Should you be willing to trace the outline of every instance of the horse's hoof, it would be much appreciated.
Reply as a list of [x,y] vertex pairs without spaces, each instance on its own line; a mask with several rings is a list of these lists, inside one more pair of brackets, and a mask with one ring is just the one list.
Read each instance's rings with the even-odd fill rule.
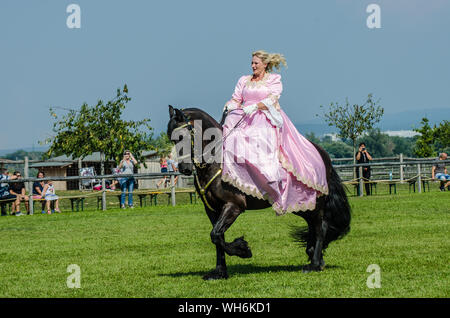
[[236,239],[231,243],[229,243],[227,247],[228,247],[229,254],[230,256],[235,255],[241,258],[250,258],[252,257],[252,253],[247,241],[245,241],[243,237],[241,237]]
[[249,247],[246,251],[245,249],[241,255],[238,255],[242,258],[250,258],[252,257],[252,253]]
[[316,272],[323,271],[324,267],[319,265],[309,264],[304,266],[303,265],[302,272],[305,273]]
[[228,279],[228,275],[226,271],[222,271],[214,270],[210,272],[203,276],[203,280],[213,280],[224,279]]

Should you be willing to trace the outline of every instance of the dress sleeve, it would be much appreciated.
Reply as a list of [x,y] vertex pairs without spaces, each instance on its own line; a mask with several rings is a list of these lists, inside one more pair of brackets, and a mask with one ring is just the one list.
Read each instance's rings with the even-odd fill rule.
[[267,83],[269,90],[269,94],[266,98],[261,101],[268,109],[263,111],[268,119],[269,119],[274,126],[281,127],[283,126],[283,120],[280,112],[280,106],[278,101],[280,97],[282,92],[282,88],[281,75],[277,74],[272,74],[270,78],[268,79]]
[[280,110],[280,106],[278,101],[281,95],[283,87],[282,88],[281,75],[279,74],[272,74],[270,78],[268,79],[267,84],[270,92],[268,96],[262,101],[261,102],[268,106],[270,105],[276,108],[276,110]]
[[229,110],[240,108],[243,101],[242,92],[245,85],[246,77],[247,76],[242,76],[238,81],[235,88],[234,92],[232,96],[232,99],[228,101],[225,105],[224,110],[227,108]]

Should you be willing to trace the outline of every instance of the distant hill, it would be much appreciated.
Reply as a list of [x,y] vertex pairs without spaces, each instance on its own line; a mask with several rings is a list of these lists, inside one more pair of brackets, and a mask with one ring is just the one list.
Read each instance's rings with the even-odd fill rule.
[[[420,126],[420,122],[423,117],[427,117],[430,121],[430,125],[438,124],[445,119],[450,120],[450,108],[437,108],[439,109],[415,110],[396,113],[390,113],[384,114],[380,123],[376,127],[383,131],[392,131],[411,130]],[[312,120],[295,124],[296,128],[303,134],[314,132],[314,134],[320,136],[329,133],[337,132],[336,131],[335,127],[328,126],[323,120],[317,118]]]
[[0,149],[0,157],[4,157],[6,155],[14,153],[20,150],[23,150],[27,152],[43,152],[47,151],[48,147],[23,147],[25,148],[7,149]]

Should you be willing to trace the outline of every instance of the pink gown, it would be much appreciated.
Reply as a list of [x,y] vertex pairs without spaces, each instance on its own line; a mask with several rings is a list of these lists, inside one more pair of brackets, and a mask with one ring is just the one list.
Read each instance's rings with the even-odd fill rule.
[[[229,183],[248,195],[268,200],[278,215],[296,211],[315,210],[317,197],[328,194],[328,189],[325,167],[320,155],[312,143],[301,135],[280,107],[278,101],[282,91],[281,75],[267,72],[263,79],[257,82],[251,81],[252,75],[243,76],[239,79],[231,100],[225,104],[229,111],[223,127],[223,166],[222,180]],[[262,111],[258,110],[248,115],[244,113],[243,108],[262,101],[270,111]],[[242,117],[245,116],[239,125],[233,129]]]

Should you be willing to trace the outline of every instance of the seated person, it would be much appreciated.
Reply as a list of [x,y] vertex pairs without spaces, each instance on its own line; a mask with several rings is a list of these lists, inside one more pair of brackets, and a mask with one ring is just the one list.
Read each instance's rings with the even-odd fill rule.
[[116,190],[117,186],[119,183],[116,179],[113,179],[111,182],[110,189],[112,190]]
[[[167,164],[167,172],[177,172],[178,170],[178,163],[172,159],[172,155],[170,154],[168,155]],[[174,184],[175,186],[178,180],[178,176],[176,176],[174,180]],[[170,183],[170,179],[167,180],[167,182]]]
[[[0,201],[10,200],[11,199],[16,199],[16,196],[12,194],[9,191],[9,187],[10,189],[9,183],[1,183],[2,180],[13,180],[17,179],[17,176],[10,176],[8,170],[2,168],[0,176]],[[6,216],[7,214],[5,209],[5,205],[1,204],[1,214],[2,216]]]
[[439,160],[433,165],[432,170],[432,179],[437,179],[441,181],[440,185],[440,189],[441,191],[445,191],[445,187],[446,187],[450,186],[450,176],[448,173],[445,163],[441,163],[438,161],[446,160],[447,158],[447,154],[442,152],[439,156]]
[[[160,157],[159,164],[160,162],[160,168],[161,173],[166,173],[168,172],[168,168],[167,159],[164,157]],[[165,175],[162,179],[161,178],[157,184],[157,188],[159,188],[163,182],[165,187],[167,186],[166,176]]]
[[[23,182],[18,182],[14,183],[11,183],[10,186],[10,190],[9,190],[11,194],[16,196],[16,200],[13,204],[12,207],[12,211],[15,211],[15,215],[18,216],[22,215],[21,211],[20,210],[20,204],[21,202],[25,202],[25,206],[27,211],[28,216],[30,214],[29,205],[29,198],[26,194],[26,191],[25,186]],[[13,175],[17,177],[17,180],[21,179],[21,174],[19,171],[15,171]]]
[[50,209],[51,202],[54,202],[55,206],[55,210],[53,210],[60,214],[61,212],[59,208],[59,198],[55,193],[54,185],[53,184],[51,180],[48,180],[45,184],[42,193],[44,193],[44,197],[42,197],[46,200],[47,214],[51,214],[52,212]]
[[[120,184],[118,180],[119,179],[112,179],[109,188],[112,190],[116,190],[116,188],[120,188]],[[119,175],[120,173],[120,169],[117,167],[113,168],[112,169],[112,174],[115,175]]]
[[[44,181],[35,181],[33,184],[33,192],[32,190],[33,195],[33,199],[37,200],[39,199],[43,199],[43,193]],[[44,178],[45,176],[44,172],[40,171],[39,171],[36,177],[37,178]],[[46,202],[44,201],[42,201],[42,214],[46,214],[45,209]]]

